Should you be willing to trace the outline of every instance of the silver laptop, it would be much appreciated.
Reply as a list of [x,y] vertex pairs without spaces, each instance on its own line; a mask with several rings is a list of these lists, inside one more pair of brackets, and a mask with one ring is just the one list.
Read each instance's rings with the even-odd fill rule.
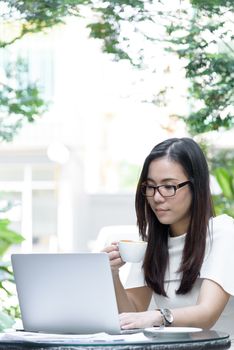
[[11,258],[21,313],[24,330],[26,331],[54,333],[72,333],[81,334],[101,332],[106,332],[112,334],[119,334],[120,330],[117,307],[111,271],[107,253],[73,253],[71,254],[13,254]]

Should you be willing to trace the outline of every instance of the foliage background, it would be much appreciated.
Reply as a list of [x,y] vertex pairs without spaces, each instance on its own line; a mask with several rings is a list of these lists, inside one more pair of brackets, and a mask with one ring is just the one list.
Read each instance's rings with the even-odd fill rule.
[[[196,135],[207,131],[232,128],[234,124],[233,97],[234,87],[234,74],[233,21],[234,5],[231,1],[219,0],[210,0],[205,2],[200,0],[191,0],[190,2],[183,0],[176,2],[174,6],[167,0],[156,1],[132,0],[99,1],[87,0],[42,0],[38,1],[24,0],[18,2],[11,0],[0,1],[1,3],[6,5],[3,17],[6,25],[13,21],[15,30],[5,39],[0,37],[0,47],[4,48],[30,33],[45,31],[54,26],[63,23],[67,16],[87,17],[87,26],[90,30],[90,37],[101,40],[103,51],[111,55],[114,60],[129,60],[135,67],[155,69],[155,67],[147,67],[148,63],[144,53],[144,43],[150,42],[156,45],[163,44],[167,51],[176,53],[184,64],[185,74],[190,83],[188,98],[191,109],[191,113],[187,116],[179,116],[185,120],[191,134]],[[2,99],[5,110],[9,114],[20,114],[22,118],[26,117],[28,121],[32,121],[36,115],[41,115],[43,102],[40,98],[36,85],[29,85],[27,89],[15,91],[15,103],[9,103],[8,98],[10,91],[5,90],[5,95]],[[132,46],[135,40],[143,44],[136,48]],[[161,26],[163,30],[150,30]],[[8,71],[8,75],[12,73],[12,67]],[[22,64],[18,69],[22,71]],[[22,80],[18,85],[22,87]],[[8,105],[10,106],[8,112],[6,109]]]

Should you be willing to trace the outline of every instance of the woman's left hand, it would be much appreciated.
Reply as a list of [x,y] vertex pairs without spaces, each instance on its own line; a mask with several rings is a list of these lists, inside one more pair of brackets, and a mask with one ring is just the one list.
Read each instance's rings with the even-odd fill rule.
[[120,323],[121,328],[124,329],[143,328],[157,326],[161,326],[162,322],[162,318],[160,312],[155,310],[151,310],[153,311],[138,312],[128,313],[122,313],[119,315]]

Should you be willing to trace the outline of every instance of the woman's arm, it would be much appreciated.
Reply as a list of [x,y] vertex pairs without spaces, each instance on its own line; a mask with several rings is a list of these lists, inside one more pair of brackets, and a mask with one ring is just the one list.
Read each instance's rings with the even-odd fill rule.
[[113,242],[111,246],[106,247],[103,251],[108,253],[109,258],[111,267],[115,291],[119,313],[124,312],[135,312],[144,311],[148,308],[152,295],[152,291],[146,286],[135,288],[125,290],[120,280],[119,275],[119,269],[124,263],[121,258],[118,249],[116,242]]
[[113,276],[115,290],[118,308],[119,313],[128,312],[138,312],[147,310],[152,296],[152,291],[147,287],[146,286],[129,289],[125,290],[120,280],[119,275],[115,275],[117,276]]
[[226,292],[225,292],[221,286],[212,280],[204,279],[201,286],[200,292],[198,297],[197,304],[193,306],[183,308],[173,309],[172,311],[174,318],[173,326],[188,326],[204,328],[211,328],[216,322],[220,316],[226,305],[229,299],[230,295]]
[[[212,280],[204,279],[202,283],[200,291],[196,305],[171,310],[174,318],[172,326],[186,326],[204,328],[211,328],[216,323],[229,299],[230,295],[222,289],[223,288]],[[147,312],[135,313],[125,313],[120,316],[120,324],[123,329],[140,328],[156,326],[160,326],[162,322],[161,316],[159,311],[145,311]]]

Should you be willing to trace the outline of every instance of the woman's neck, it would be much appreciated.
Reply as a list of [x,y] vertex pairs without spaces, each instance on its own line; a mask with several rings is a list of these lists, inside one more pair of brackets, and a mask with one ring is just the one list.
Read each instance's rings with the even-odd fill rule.
[[182,222],[170,225],[169,228],[169,232],[170,236],[175,237],[180,236],[186,233],[188,229],[189,225],[189,220],[184,221],[186,222]]

